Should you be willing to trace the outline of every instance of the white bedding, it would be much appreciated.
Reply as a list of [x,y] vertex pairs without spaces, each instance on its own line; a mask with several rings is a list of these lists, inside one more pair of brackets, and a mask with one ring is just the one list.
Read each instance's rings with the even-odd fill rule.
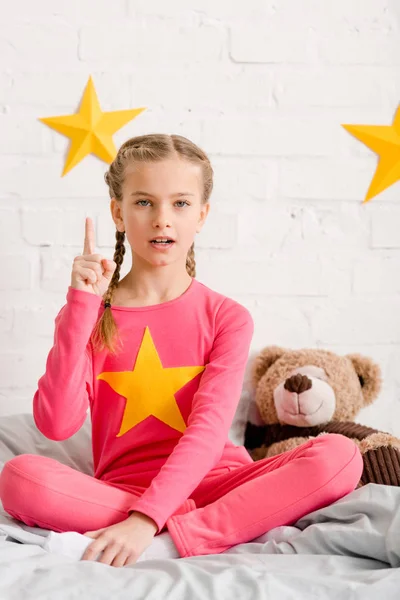
[[[0,600],[29,599],[51,600],[79,598],[96,599],[168,599],[172,600],[193,599],[222,600],[226,598],[292,600],[319,599],[396,599],[400,597],[400,488],[370,484],[353,492],[330,506],[305,516],[292,527],[278,527],[251,542],[238,545],[221,554],[186,558],[152,559],[139,562],[135,565],[117,568],[91,561],[79,561],[73,553],[70,557],[29,542],[19,543],[1,532],[1,525],[7,525],[33,533],[34,529],[23,525],[0,510]],[[35,428],[31,415],[17,415],[0,418],[0,466],[18,453],[34,453],[50,456],[84,472],[91,473],[90,452],[90,423],[85,424],[75,436],[60,443],[48,440]],[[45,537],[55,533],[36,529]]]

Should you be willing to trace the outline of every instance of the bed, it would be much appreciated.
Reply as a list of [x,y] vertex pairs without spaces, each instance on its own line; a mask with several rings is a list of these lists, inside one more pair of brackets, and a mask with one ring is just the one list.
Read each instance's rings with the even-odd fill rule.
[[[83,561],[47,551],[37,544],[18,541],[1,533],[1,525],[24,529],[24,525],[12,518],[0,507],[0,599],[69,599],[81,597],[88,599],[169,599],[173,600],[194,599],[293,599],[396,599],[400,597],[400,488],[370,484],[355,491],[330,506],[307,515],[291,527],[278,527],[247,543],[235,546],[221,554],[184,558],[169,558],[146,560],[126,567],[118,568],[92,561]],[[6,461],[21,453],[45,454],[86,473],[92,474],[90,423],[89,418],[78,432],[68,440],[56,442],[47,439],[37,429],[30,413],[0,417],[0,471]]]

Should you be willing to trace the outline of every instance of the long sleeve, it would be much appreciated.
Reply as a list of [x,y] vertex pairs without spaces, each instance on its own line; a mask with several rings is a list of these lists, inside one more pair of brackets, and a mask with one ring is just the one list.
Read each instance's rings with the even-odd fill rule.
[[251,340],[254,332],[254,324],[251,315],[247,309],[238,303],[225,300],[220,307],[216,320],[217,329],[209,360],[202,374],[198,389],[194,395],[192,406],[186,429],[159,472],[139,499],[134,501],[129,510],[140,512],[155,520],[160,532],[168,517],[172,515],[200,483],[205,476],[217,463],[221,458],[240,397]]
[[100,297],[85,291],[77,290],[69,286],[66,298],[67,302],[61,309],[55,319],[55,328],[53,345],[47,357],[45,373],[38,381],[38,387],[33,399],[33,415],[36,426],[47,438],[57,441],[67,439],[79,430],[86,418],[92,383],[92,370],[91,357],[88,350],[88,345],[91,333],[98,317],[98,311],[101,301]]

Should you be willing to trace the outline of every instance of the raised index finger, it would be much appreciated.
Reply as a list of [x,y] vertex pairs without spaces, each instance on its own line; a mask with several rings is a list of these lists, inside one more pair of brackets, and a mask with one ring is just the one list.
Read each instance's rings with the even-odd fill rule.
[[93,254],[95,249],[95,235],[93,223],[92,219],[90,217],[86,217],[85,224],[85,230],[84,247],[83,254]]

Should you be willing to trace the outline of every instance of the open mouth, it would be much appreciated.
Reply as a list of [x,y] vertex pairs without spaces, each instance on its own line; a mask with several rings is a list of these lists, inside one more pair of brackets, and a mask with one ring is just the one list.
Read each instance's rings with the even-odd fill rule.
[[149,242],[155,250],[158,251],[167,251],[172,248],[175,242],[174,240],[160,241],[155,241],[153,240]]

